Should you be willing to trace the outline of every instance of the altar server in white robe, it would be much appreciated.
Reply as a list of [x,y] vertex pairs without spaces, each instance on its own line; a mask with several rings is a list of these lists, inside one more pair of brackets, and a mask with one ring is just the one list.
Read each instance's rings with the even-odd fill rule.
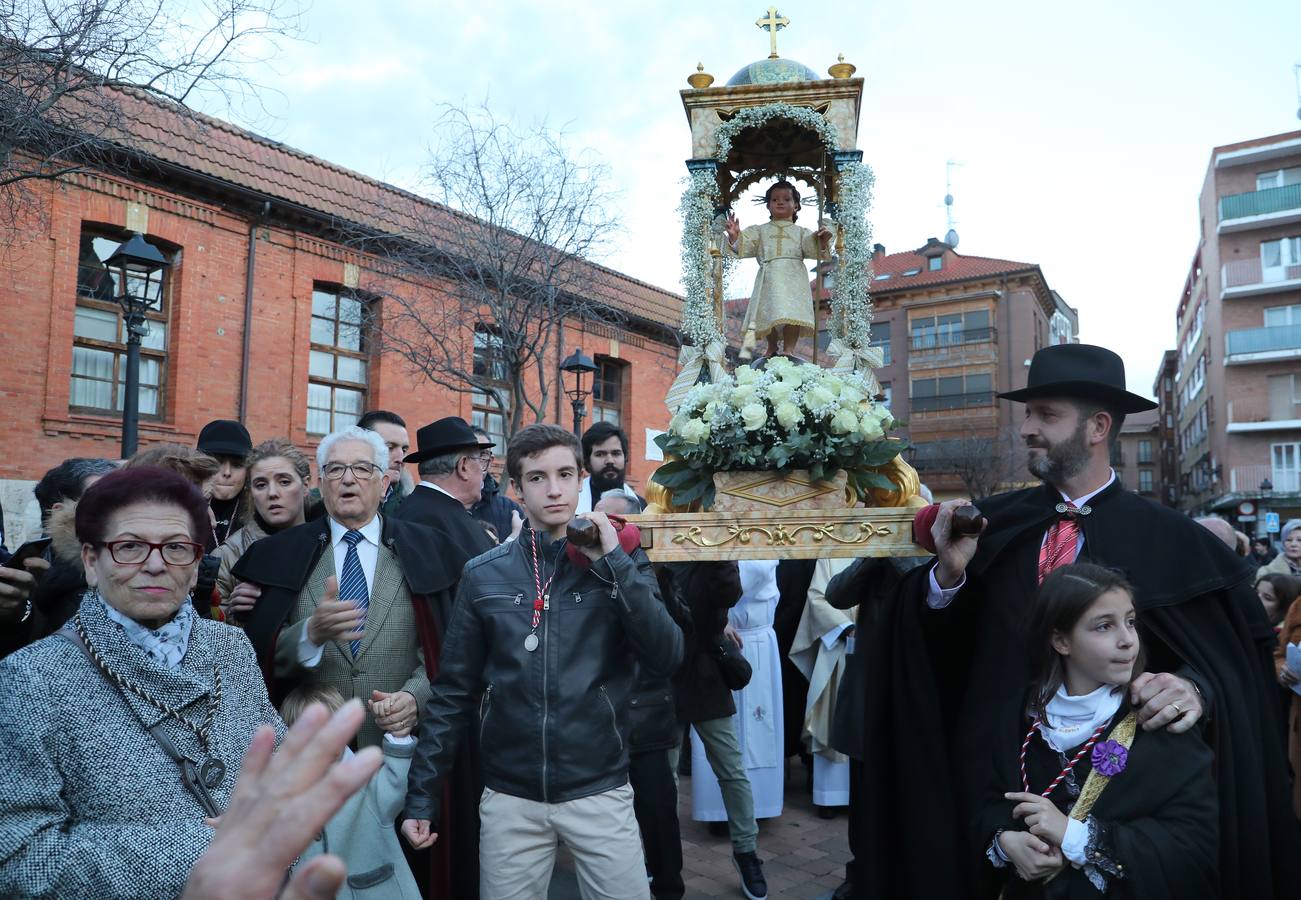
[[825,591],[829,581],[852,563],[853,559],[824,559],[817,562],[804,609],[789,656],[793,664],[809,681],[808,701],[804,713],[802,736],[813,758],[813,801],[816,806],[827,809],[849,805],[849,758],[832,748],[830,739],[836,698],[847,663],[849,642],[852,638],[857,608],[837,609],[826,602]]
[[[748,686],[734,694],[737,711],[734,721],[744,767],[751,783],[756,819],[777,817],[782,814],[784,774],[783,720],[780,654],[772,624],[779,593],[776,581],[776,560],[763,561],[740,561],[739,566],[743,597],[729,612],[729,621],[742,641],[741,651],[753,669],[753,676]],[[692,728],[692,783],[693,819],[697,821],[725,821],[727,816],[718,783],[707,760],[703,743]]]

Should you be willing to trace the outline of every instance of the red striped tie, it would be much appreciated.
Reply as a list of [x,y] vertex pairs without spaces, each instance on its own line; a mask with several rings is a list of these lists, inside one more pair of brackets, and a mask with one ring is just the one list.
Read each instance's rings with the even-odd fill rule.
[[1049,528],[1039,554],[1038,579],[1040,585],[1049,573],[1058,568],[1074,561],[1080,530],[1076,515],[1077,507],[1068,501],[1066,514]]

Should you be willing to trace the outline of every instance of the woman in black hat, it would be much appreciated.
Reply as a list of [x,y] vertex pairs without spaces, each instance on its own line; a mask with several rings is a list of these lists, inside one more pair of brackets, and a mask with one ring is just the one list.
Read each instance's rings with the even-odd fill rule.
[[213,531],[216,545],[224,543],[231,533],[239,528],[242,517],[241,502],[247,473],[246,459],[252,448],[249,432],[240,422],[229,420],[215,420],[205,425],[198,438],[197,449],[215,458],[219,464],[218,472],[209,483],[210,504],[215,520]]

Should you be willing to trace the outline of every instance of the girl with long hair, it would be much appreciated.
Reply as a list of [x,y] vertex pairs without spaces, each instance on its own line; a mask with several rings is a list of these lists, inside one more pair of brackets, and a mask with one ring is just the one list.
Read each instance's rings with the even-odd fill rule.
[[1033,676],[1025,697],[1017,702],[993,752],[994,762],[978,824],[980,841],[1005,898],[1048,897],[1204,898],[1218,895],[1218,831],[1217,796],[1211,773],[1211,751],[1195,732],[1141,731],[1129,702],[1129,685],[1145,665],[1131,587],[1119,573],[1099,566],[1078,564],[1061,567],[1044,579],[1029,631]]

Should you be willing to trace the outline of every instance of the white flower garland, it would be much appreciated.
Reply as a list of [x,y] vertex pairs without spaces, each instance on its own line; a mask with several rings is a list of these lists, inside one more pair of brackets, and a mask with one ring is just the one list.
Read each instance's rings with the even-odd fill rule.
[[836,220],[842,230],[844,238],[844,257],[837,272],[831,300],[834,326],[840,330],[849,349],[866,349],[869,345],[872,310],[868,289],[868,268],[870,261],[871,229],[866,215],[871,203],[874,180],[870,167],[862,163],[854,162],[846,165],[840,174]]
[[839,146],[839,135],[836,127],[822,115],[811,108],[784,103],[775,103],[742,109],[729,121],[722,124],[716,131],[717,150],[715,157],[721,162],[725,162],[729,156],[732,142],[739,133],[749,128],[762,126],[773,119],[785,119],[804,126],[816,132],[828,150],[834,152]]
[[[874,179],[869,165],[852,161],[840,171],[834,219],[843,231],[844,255],[831,297],[833,336],[842,336],[849,350],[861,350],[869,347],[872,310],[868,291],[871,235],[867,212],[871,204]],[[723,323],[719,322],[709,296],[712,285],[713,260],[710,254],[710,229],[719,199],[717,180],[711,171],[692,171],[678,208],[684,224],[680,248],[686,297],[683,312],[683,332],[694,346],[703,347],[723,339]],[[717,160],[726,161],[735,137],[746,129],[760,127],[774,119],[786,119],[813,130],[832,154],[839,148],[839,133],[834,125],[812,108],[782,103],[745,108],[716,130]],[[733,261],[725,256],[725,277]]]
[[718,187],[713,172],[695,171],[690,173],[687,187],[678,208],[683,220],[683,232],[681,243],[682,276],[686,295],[683,312],[683,331],[694,346],[703,348],[714,342],[721,342],[724,338],[709,296],[712,279],[712,259],[709,252],[710,239],[709,232],[718,198]]

